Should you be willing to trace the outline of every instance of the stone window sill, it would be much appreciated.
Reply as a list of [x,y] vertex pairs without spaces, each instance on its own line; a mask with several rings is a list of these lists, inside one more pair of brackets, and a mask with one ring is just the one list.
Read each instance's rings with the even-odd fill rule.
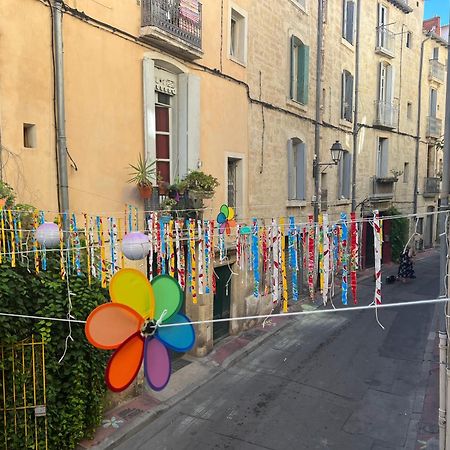
[[305,200],[288,200],[286,203],[286,207],[291,208],[295,208],[306,207],[307,205],[307,201]]

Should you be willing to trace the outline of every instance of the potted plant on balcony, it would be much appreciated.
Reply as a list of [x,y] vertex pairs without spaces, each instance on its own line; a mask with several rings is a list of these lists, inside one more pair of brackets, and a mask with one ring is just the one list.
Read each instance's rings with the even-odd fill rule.
[[170,184],[165,181],[164,180],[161,174],[161,172],[158,172],[157,178],[158,190],[160,195],[165,196],[168,194],[169,185]]
[[177,205],[177,201],[175,199],[167,198],[160,204],[161,210],[161,216],[163,220],[168,222],[172,217],[172,212],[173,208]]
[[152,194],[153,186],[151,181],[155,179],[156,167],[155,169],[156,161],[150,161],[142,157],[140,154],[136,165],[131,164],[129,165],[133,170],[130,174],[131,178],[127,181],[130,183],[136,183],[140,194],[141,198],[146,199],[151,198]]
[[190,198],[195,202],[201,202],[205,199],[212,198],[215,192],[215,190],[219,185],[217,179],[211,175],[205,173],[201,171],[191,171],[184,179],[182,182],[182,185],[187,192]]

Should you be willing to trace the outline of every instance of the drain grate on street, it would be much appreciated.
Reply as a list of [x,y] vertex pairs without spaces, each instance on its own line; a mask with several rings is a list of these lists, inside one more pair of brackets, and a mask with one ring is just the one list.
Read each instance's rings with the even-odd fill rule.
[[172,374],[183,368],[192,363],[191,362],[187,360],[180,358],[173,361],[172,360],[171,371]]
[[134,417],[144,412],[142,409],[134,408],[125,408],[125,409],[119,412],[118,415],[123,419],[129,420]]
[[255,329],[257,328],[244,332],[242,336],[245,338],[250,338],[250,339],[259,337],[260,336],[267,333],[265,332],[267,331],[260,329]]

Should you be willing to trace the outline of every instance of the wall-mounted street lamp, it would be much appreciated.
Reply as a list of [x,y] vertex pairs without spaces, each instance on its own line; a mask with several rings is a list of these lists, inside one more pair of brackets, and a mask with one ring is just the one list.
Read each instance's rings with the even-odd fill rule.
[[337,165],[340,161],[341,160],[343,155],[346,150],[344,150],[340,142],[338,140],[331,146],[330,150],[332,161],[333,162],[326,162],[322,163],[314,159],[314,176],[317,176],[319,171],[319,167],[321,166],[325,166],[327,167],[333,165]]

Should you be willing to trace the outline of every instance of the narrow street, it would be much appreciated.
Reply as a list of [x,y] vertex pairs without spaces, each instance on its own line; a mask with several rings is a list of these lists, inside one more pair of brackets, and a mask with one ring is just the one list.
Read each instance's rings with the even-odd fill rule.
[[[223,373],[203,385],[191,395],[117,447],[124,450],[152,449],[319,449],[366,450],[436,448],[417,443],[417,430],[420,426],[431,353],[426,354],[427,343],[434,340],[435,312],[442,310],[442,305],[381,310],[379,316],[385,331],[377,325],[373,311],[351,312],[300,317],[265,341],[261,346]],[[435,298],[438,293],[439,260],[436,252],[415,263],[417,279],[405,284],[383,285],[383,301],[387,303]],[[373,297],[374,282],[369,278],[359,284],[360,304],[369,304]],[[437,411],[433,422],[437,433]],[[384,275],[393,274],[397,268],[393,268]]]

